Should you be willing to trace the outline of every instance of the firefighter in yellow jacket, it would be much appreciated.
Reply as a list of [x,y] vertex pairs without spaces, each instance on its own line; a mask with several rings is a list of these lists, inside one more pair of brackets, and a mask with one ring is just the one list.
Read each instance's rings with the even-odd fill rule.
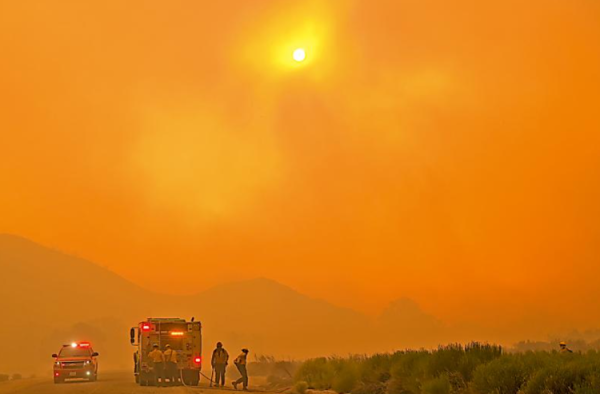
[[159,350],[159,346],[157,344],[153,344],[153,349],[148,355],[150,361],[152,362],[155,382],[155,386],[159,386],[159,380],[161,385],[164,383],[164,356],[163,352]]
[[229,354],[223,347],[222,343],[218,342],[215,349],[212,354],[211,365],[214,370],[215,374],[215,386],[217,387],[225,385],[225,373],[229,358]]
[[562,340],[559,345],[560,347],[560,353],[566,354],[569,353],[573,353],[573,351],[567,347],[567,346],[566,342],[562,342]]
[[233,361],[241,375],[241,377],[236,381],[232,382],[232,384],[237,391],[237,385],[241,383],[243,384],[243,390],[248,390],[248,385],[247,362],[247,356],[249,352],[248,349],[242,349],[242,353]]
[[169,344],[167,344],[164,353],[163,353],[165,361],[165,379],[168,378],[171,385],[175,385],[179,378],[177,359],[177,352],[173,350]]

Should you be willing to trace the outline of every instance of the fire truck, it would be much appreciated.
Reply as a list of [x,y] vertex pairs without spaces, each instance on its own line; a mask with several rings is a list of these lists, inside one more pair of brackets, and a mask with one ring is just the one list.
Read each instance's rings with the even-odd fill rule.
[[62,383],[68,379],[86,379],[90,381],[96,381],[98,373],[98,364],[97,359],[98,353],[94,352],[89,342],[75,342],[69,345],[63,345],[58,354],[52,354],[54,361],[53,371],[54,379],[54,383]]
[[193,318],[189,322],[184,319],[176,318],[149,318],[130,329],[130,342],[136,349],[134,355],[134,372],[136,383],[142,386],[154,385],[157,381],[153,365],[148,355],[153,349],[154,345],[158,346],[159,350],[164,351],[167,345],[177,353],[177,361],[178,372],[183,384],[190,386],[197,386],[200,381],[200,374],[202,363],[202,334],[200,322],[195,322]]

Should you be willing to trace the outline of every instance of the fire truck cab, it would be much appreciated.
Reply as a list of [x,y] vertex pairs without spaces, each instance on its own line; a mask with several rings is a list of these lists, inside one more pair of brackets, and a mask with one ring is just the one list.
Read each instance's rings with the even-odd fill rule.
[[63,345],[59,353],[51,355],[54,359],[54,365],[53,369],[54,383],[62,383],[68,379],[86,379],[90,381],[97,381],[98,371],[98,364],[97,359],[98,353],[94,352],[89,342],[77,342],[69,345]]
[[[136,349],[134,353],[134,372],[136,383],[142,386],[154,385],[157,381],[152,362],[149,358],[149,353],[153,350],[153,346],[157,345],[160,351],[165,351],[167,343],[177,354],[177,373],[182,380],[183,385],[196,386],[200,383],[200,372],[202,364],[202,338],[201,323],[178,318],[150,318],[130,329],[130,342]],[[163,382],[166,377],[162,376]]]

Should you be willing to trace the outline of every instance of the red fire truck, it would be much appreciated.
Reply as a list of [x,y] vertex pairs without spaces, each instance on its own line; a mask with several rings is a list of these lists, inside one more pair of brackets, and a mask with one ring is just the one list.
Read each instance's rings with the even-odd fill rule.
[[202,363],[202,338],[201,323],[178,318],[149,318],[130,330],[130,342],[136,349],[134,355],[134,372],[136,383],[142,386],[153,385],[158,381],[151,361],[148,356],[155,345],[163,352],[168,344],[177,354],[177,373],[181,379],[183,384],[190,386],[198,386],[200,379],[200,374]]

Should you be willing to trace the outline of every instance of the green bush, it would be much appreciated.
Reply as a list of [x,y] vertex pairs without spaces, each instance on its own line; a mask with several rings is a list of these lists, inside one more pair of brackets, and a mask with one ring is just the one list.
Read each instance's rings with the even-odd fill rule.
[[499,346],[473,343],[466,345],[448,345],[432,351],[403,351],[390,354],[378,354],[371,356],[354,356],[347,358],[319,358],[306,361],[299,368],[295,376],[296,381],[306,381],[309,388],[334,390],[341,393],[366,394],[547,394],[583,394],[600,393],[600,354],[594,350],[586,353],[562,354],[558,352],[532,351],[510,354],[503,353]]
[[474,372],[472,383],[472,387],[476,393],[486,394],[490,393],[499,394],[517,394],[521,388],[526,382],[531,372],[527,364],[524,363],[522,357],[514,355],[510,355],[496,359],[486,364],[481,364]]
[[322,390],[326,390],[331,388],[333,380],[335,376],[335,372],[331,363],[327,358],[316,358],[305,362],[301,365],[296,374],[295,381],[303,381],[307,382],[309,388]]
[[452,388],[448,375],[443,375],[423,383],[422,388],[422,394],[451,394]]
[[305,394],[308,388],[308,383],[304,381],[298,381],[294,386],[293,393],[296,394]]
[[567,355],[557,354],[554,359],[547,366],[536,371],[531,377],[525,386],[523,392],[525,394],[544,394],[548,393],[557,394],[571,394],[577,392],[585,393],[591,390],[596,392],[600,392],[600,360],[595,353],[587,356],[577,354]]
[[359,369],[357,364],[354,360],[350,360],[346,361],[339,360],[334,366],[335,372],[335,376],[333,380],[331,385],[332,389],[339,393],[348,393],[352,391],[356,387],[358,383]]

